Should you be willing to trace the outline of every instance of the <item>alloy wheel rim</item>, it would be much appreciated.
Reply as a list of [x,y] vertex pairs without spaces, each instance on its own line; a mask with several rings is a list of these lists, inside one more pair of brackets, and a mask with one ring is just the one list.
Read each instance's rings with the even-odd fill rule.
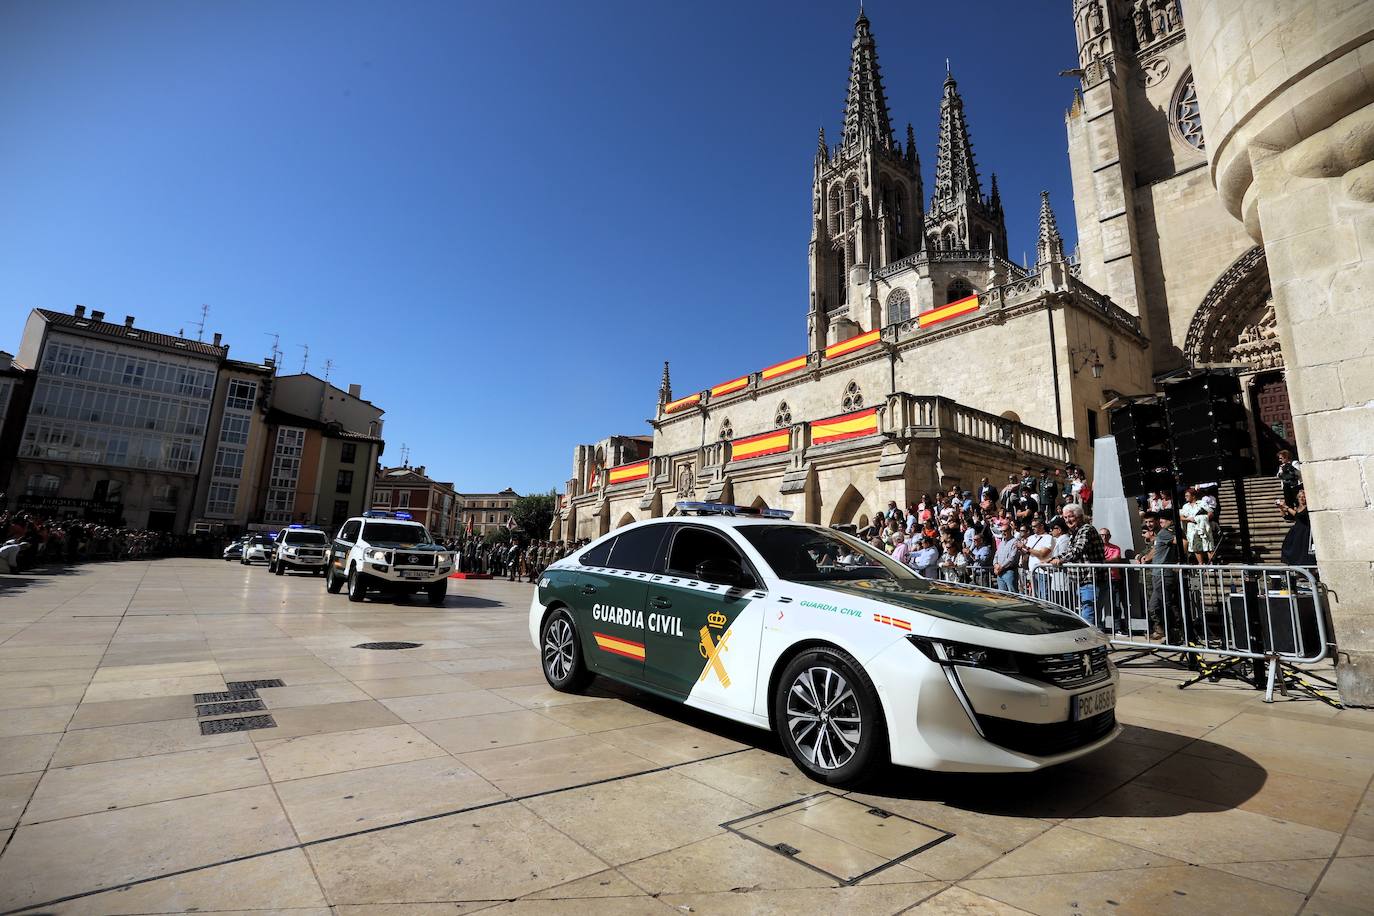
[[807,761],[822,770],[837,770],[849,762],[857,752],[862,735],[862,718],[857,696],[842,674],[830,667],[818,666],[806,669],[799,673],[789,689],[786,707],[786,716],[789,733],[796,747]]
[[567,677],[573,666],[573,639],[571,628],[566,619],[560,617],[551,623],[546,633],[544,652],[546,669],[554,680],[561,681]]

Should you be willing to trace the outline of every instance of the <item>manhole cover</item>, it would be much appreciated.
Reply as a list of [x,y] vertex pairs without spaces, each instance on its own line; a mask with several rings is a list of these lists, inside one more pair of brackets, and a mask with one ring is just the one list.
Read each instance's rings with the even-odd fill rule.
[[209,735],[277,727],[272,715],[261,715],[227,719],[220,719],[200,722],[201,735]]
[[286,686],[281,679],[261,679],[254,680],[231,682],[225,682],[228,689],[232,691],[254,691],[260,688],[274,688]]
[[267,708],[260,699],[244,699],[197,706],[197,717],[206,717],[263,710]]
[[255,690],[231,690],[227,691],[198,693],[193,695],[195,704],[214,703],[252,699],[257,697]]
[[392,650],[411,649],[420,647],[423,644],[411,642],[373,642],[360,644],[353,647],[354,648],[372,650]]
[[953,834],[895,813],[828,792],[822,793],[722,824],[728,830],[813,869],[845,885],[853,885],[881,871],[915,856],[951,838]]

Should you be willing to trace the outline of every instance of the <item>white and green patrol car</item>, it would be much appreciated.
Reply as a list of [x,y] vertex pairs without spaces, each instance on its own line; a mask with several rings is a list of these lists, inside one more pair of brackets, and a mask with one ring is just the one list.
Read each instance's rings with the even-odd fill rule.
[[547,567],[531,605],[529,626],[549,684],[562,691],[581,690],[595,673],[727,718],[776,731],[793,761],[813,778],[833,785],[851,782],[881,760],[930,770],[1006,772],[1033,770],[1091,753],[1121,733],[1114,716],[1117,679],[1105,635],[1071,613],[1018,595],[927,580],[855,538],[831,529],[785,520],[790,513],[699,503],[679,503],[676,515],[628,525]]
[[373,510],[344,523],[330,545],[325,570],[325,581],[328,592],[337,593],[346,586],[349,600],[362,602],[371,590],[405,595],[425,591],[432,605],[442,605],[446,594],[448,578],[453,568],[453,554],[434,540],[424,525],[412,520],[408,513]]

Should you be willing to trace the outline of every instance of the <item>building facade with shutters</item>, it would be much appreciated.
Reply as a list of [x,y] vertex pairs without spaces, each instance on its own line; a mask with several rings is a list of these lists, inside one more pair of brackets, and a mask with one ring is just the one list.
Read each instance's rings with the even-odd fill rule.
[[511,517],[511,510],[519,496],[513,489],[507,488],[502,491],[494,493],[462,493],[456,494],[461,503],[461,530],[465,533],[470,532],[476,536],[483,536],[507,527]]

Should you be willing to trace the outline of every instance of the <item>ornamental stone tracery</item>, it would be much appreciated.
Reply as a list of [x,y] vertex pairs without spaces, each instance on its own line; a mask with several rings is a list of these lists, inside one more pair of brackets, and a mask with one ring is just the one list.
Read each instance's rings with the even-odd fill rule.
[[1196,90],[1191,70],[1183,75],[1173,98],[1170,109],[1171,126],[1182,141],[1198,151],[1205,151],[1205,141]]
[[1219,277],[1198,308],[1190,324],[1184,344],[1184,355],[1193,366],[1223,363],[1243,363],[1255,370],[1283,368],[1283,360],[1276,331],[1276,320],[1264,248],[1257,246],[1238,259]]

